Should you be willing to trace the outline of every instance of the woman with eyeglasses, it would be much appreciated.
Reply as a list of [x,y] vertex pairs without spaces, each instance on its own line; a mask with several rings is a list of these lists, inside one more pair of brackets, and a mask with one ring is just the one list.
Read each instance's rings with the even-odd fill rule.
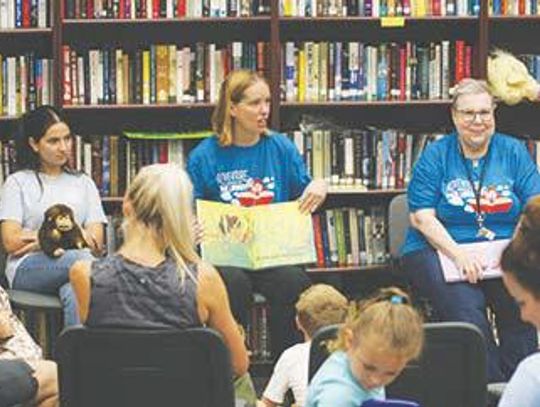
[[2,187],[0,198],[0,210],[1,236],[3,248],[7,253],[6,277],[11,288],[48,294],[59,294],[64,310],[64,325],[73,325],[79,322],[76,302],[69,281],[69,270],[76,260],[92,259],[92,253],[87,249],[75,249],[67,250],[59,258],[52,258],[46,255],[40,250],[37,233],[43,221],[45,211],[52,205],[61,203],[70,207],[73,211],[76,222],[83,228],[85,239],[92,252],[99,253],[103,244],[105,216],[97,188],[92,179],[88,175],[72,170],[69,165],[73,139],[70,128],[59,111],[50,106],[42,106],[23,115],[19,122],[19,128],[15,135],[16,162],[18,171],[8,177]]
[[[518,308],[503,285],[498,265],[502,250],[512,236],[522,209],[530,198],[540,193],[540,176],[522,141],[495,131],[494,99],[485,81],[466,78],[456,85],[450,112],[456,131],[427,146],[416,164],[408,190],[408,200],[411,224],[402,251],[404,269],[417,293],[429,300],[438,318],[445,321],[464,321],[476,325],[484,334],[488,352],[488,381],[493,382],[507,381],[520,361],[537,348],[536,332],[532,327],[520,321]],[[487,314],[488,306],[494,316],[497,334],[497,341]]]

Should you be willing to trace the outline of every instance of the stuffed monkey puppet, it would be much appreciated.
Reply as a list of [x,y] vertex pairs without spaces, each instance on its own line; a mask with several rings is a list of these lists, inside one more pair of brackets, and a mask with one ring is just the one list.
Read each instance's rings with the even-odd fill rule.
[[531,101],[540,101],[540,85],[529,73],[524,63],[510,53],[500,50],[496,50],[489,56],[487,69],[488,73],[488,82],[495,97],[510,105],[514,105],[526,98]]
[[59,257],[68,249],[79,249],[89,247],[84,238],[80,226],[76,224],[72,209],[68,206],[61,204],[55,204],[47,209],[44,216],[44,220],[38,232],[38,237],[40,246],[44,253],[51,257]]

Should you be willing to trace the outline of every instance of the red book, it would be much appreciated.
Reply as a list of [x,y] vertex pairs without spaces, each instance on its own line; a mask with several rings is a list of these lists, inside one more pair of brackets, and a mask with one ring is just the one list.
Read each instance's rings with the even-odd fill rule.
[[126,18],[125,9],[125,1],[127,0],[120,0],[119,3],[118,14],[118,18],[122,19]]
[[465,52],[464,71],[465,77],[471,77],[472,75],[472,54],[473,54],[472,50],[472,46],[468,45],[465,48]]
[[186,13],[186,0],[177,0],[177,17],[185,17]]
[[162,141],[159,145],[159,159],[158,157],[159,163],[165,164],[163,163],[168,163],[169,159],[168,154],[168,142],[166,141]]
[[317,214],[312,215],[313,219],[314,238],[316,250],[317,264],[318,267],[325,267],[324,254],[323,244],[322,237],[322,233],[320,216],[321,215]]
[[432,0],[431,6],[432,8],[432,16],[441,16],[441,1],[439,0]]
[[96,18],[95,17],[94,12],[94,2],[89,0],[88,2],[87,0],[87,18],[92,19]]
[[[153,17],[154,19],[158,19],[160,16],[160,9],[161,5],[160,4],[160,0],[151,0],[153,3],[152,2],[153,6],[152,10],[153,12]],[[149,1],[151,1],[150,0],[146,0]],[[166,0],[162,0],[164,1]]]
[[455,84],[465,77],[464,61],[465,59],[465,44],[463,40],[456,40],[455,45],[455,52],[456,52],[455,56],[456,60],[455,67]]
[[22,27],[29,28],[31,23],[30,12],[30,1],[32,0],[23,0],[22,3]]
[[518,0],[518,11],[519,15],[525,15],[525,0]]

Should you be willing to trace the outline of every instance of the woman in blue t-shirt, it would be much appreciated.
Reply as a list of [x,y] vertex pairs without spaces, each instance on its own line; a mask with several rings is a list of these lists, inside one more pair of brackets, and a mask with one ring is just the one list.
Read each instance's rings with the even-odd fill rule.
[[[540,176],[523,143],[513,138],[496,132],[494,116],[495,103],[485,81],[466,78],[456,86],[451,111],[456,131],[428,146],[415,166],[408,190],[411,225],[402,251],[405,270],[418,292],[430,300],[438,317],[444,320],[472,322],[481,329],[486,339],[488,352],[488,381],[505,381],[510,377],[520,360],[535,350],[537,346],[536,331],[520,321],[518,308],[505,289],[500,278],[482,279],[488,263],[498,263],[496,259],[487,259],[483,253],[474,255],[465,250],[462,244],[495,241],[511,238],[523,207],[531,197],[540,193]],[[462,282],[445,282],[439,256],[448,258],[461,274]],[[487,306],[494,312],[497,331],[498,343],[494,339],[493,330],[486,313]]]
[[[212,119],[213,128],[216,135],[201,142],[190,154],[187,168],[194,186],[194,199],[202,199],[247,206],[283,202],[300,199],[300,210],[304,212],[314,211],[325,199],[327,190],[324,180],[311,180],[300,155],[293,143],[284,135],[268,131],[267,124],[270,112],[270,91],[266,80],[255,72],[244,70],[231,72],[221,86],[220,95]],[[294,325],[294,305],[298,296],[309,284],[309,279],[301,267],[291,265],[252,272],[242,269],[230,267],[220,267],[219,271],[226,284],[234,316],[245,326],[249,319],[252,289],[262,293],[270,303],[270,331],[272,354],[276,357],[286,348],[300,340]]]

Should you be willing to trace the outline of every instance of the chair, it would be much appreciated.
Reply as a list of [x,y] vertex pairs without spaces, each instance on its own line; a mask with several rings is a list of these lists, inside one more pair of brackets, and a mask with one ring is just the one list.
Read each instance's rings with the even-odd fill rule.
[[421,357],[416,361],[411,362],[397,379],[387,387],[387,396],[392,397],[410,399],[417,401],[424,407],[481,407],[486,405],[487,397],[487,369],[485,341],[482,334],[478,328],[472,324],[460,322],[425,323],[425,345]]
[[405,239],[407,230],[410,225],[408,205],[406,194],[400,194],[392,198],[389,206],[388,219],[389,249],[390,255],[394,262],[396,262],[400,254],[400,249]]
[[316,372],[326,359],[328,357],[329,353],[326,347],[326,341],[331,340],[336,338],[340,324],[335,324],[320,328],[313,336],[310,347],[308,377],[308,382],[310,382]]
[[62,407],[118,407],[122,406],[139,407],[158,406],[195,407],[234,407],[233,376],[229,352],[220,336],[213,330],[206,328],[192,328],[184,330],[157,330],[91,329],[79,326],[67,328],[59,337],[57,346],[60,386],[60,403]]
[[[387,397],[414,400],[424,407],[482,407],[486,405],[486,389],[487,383],[485,342],[479,329],[469,323],[453,322],[429,323],[424,325],[425,339],[425,344],[421,357],[416,361],[412,361],[395,381],[386,388]],[[328,355],[326,348],[320,346],[321,342],[336,336],[339,325],[333,325],[318,331],[313,337],[310,352],[309,381]]]

